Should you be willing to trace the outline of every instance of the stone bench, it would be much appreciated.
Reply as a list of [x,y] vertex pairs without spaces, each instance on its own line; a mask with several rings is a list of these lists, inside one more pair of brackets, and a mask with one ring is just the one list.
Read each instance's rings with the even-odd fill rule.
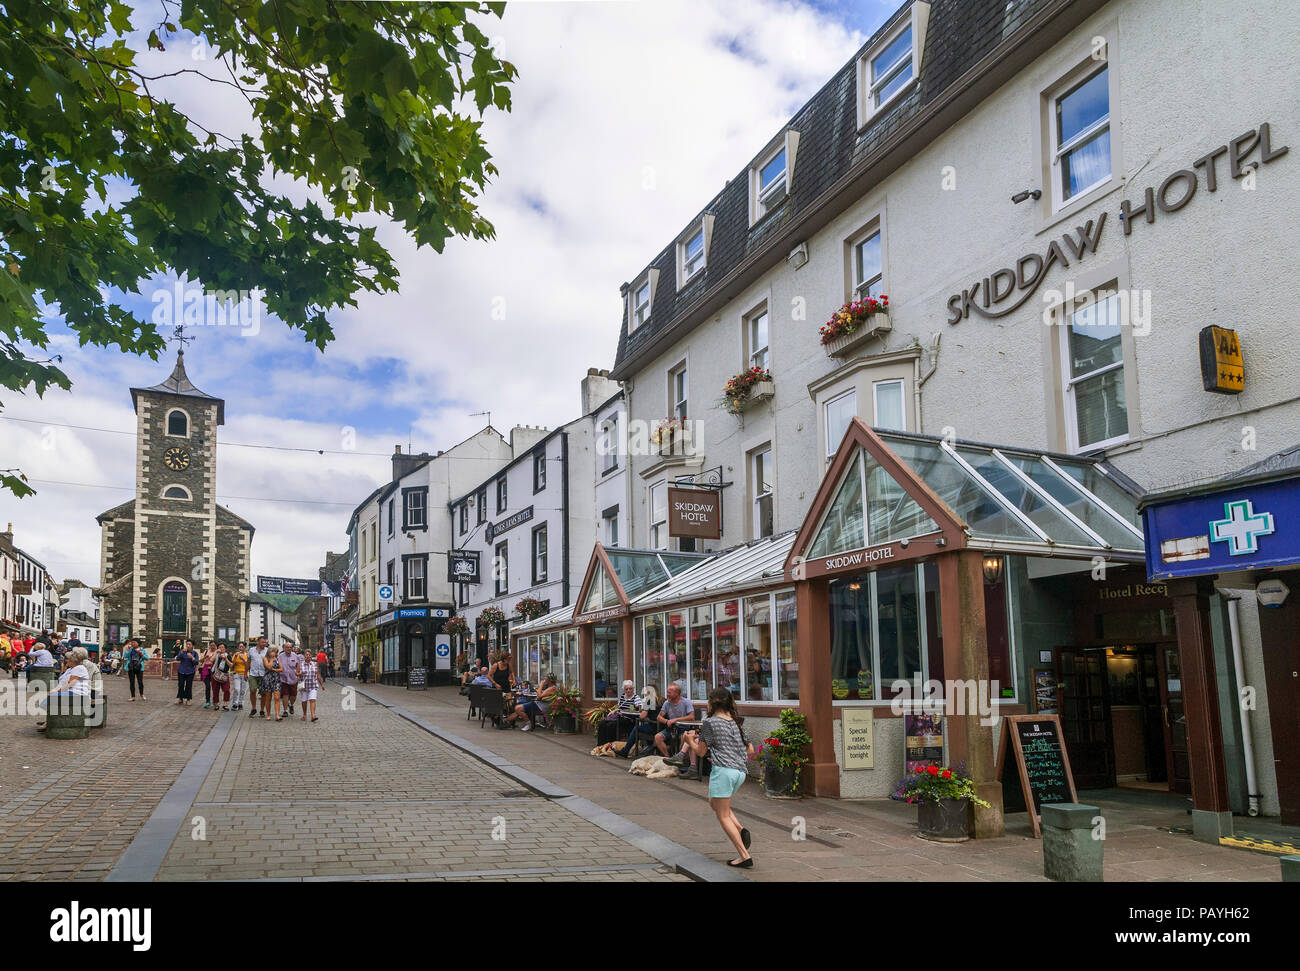
[[52,687],[57,681],[57,676],[55,672],[55,668],[51,666],[30,666],[26,668],[29,685],[34,684],[38,682],[43,683],[48,687]]
[[81,696],[69,695],[51,695],[47,703],[45,737],[58,740],[84,739],[88,737],[91,719],[89,699]]

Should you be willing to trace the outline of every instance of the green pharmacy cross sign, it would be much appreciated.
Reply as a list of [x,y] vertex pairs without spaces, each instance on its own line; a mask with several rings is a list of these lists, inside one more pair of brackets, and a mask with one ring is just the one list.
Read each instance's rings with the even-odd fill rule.
[[1210,539],[1214,542],[1228,542],[1230,554],[1235,556],[1258,553],[1258,537],[1274,533],[1274,520],[1272,514],[1267,512],[1255,513],[1251,500],[1239,500],[1224,503],[1225,519],[1210,522]]

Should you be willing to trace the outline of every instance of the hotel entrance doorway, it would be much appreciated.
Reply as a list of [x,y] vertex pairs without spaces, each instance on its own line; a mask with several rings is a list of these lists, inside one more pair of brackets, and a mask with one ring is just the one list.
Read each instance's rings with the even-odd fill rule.
[[1061,720],[1076,784],[1080,788],[1108,788],[1119,786],[1166,789],[1176,793],[1190,794],[1190,769],[1178,645],[1173,640],[1150,643],[1060,647],[1054,650]]

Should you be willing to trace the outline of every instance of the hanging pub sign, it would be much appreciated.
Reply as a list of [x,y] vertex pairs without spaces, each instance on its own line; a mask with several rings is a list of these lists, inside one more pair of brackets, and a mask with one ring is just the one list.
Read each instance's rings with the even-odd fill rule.
[[503,519],[495,524],[489,523],[485,528],[485,538],[487,542],[492,542],[496,537],[517,526],[530,521],[534,515],[534,507],[530,506]]
[[448,583],[454,583],[480,584],[480,555],[478,551],[452,551],[447,554],[448,560]]
[[680,488],[668,486],[668,513],[669,537],[691,537],[709,539],[720,539],[722,533],[721,494],[713,490]]
[[1224,394],[1239,394],[1244,388],[1244,363],[1237,331],[1213,325],[1202,328],[1199,334],[1200,361],[1204,390]]

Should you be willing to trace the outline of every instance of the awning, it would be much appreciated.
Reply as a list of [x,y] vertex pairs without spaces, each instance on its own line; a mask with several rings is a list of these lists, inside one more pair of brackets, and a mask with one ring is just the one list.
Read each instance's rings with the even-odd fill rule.
[[796,579],[865,568],[934,554],[937,548],[971,548],[1028,555],[1141,562],[1145,548],[1136,504],[1141,491],[1105,462],[1032,450],[872,429],[856,418],[849,427],[795,541],[787,565]]
[[630,608],[633,613],[643,613],[653,609],[708,597],[727,598],[737,593],[788,582],[784,564],[797,536],[793,530],[780,535],[766,538],[713,555],[631,601]]
[[574,609],[571,605],[553,610],[522,625],[512,627],[509,632],[511,637],[572,626]]
[[588,623],[627,615],[630,602],[645,592],[658,586],[714,555],[663,551],[608,548],[598,542],[594,547],[585,578],[576,598],[575,620],[579,623]]

